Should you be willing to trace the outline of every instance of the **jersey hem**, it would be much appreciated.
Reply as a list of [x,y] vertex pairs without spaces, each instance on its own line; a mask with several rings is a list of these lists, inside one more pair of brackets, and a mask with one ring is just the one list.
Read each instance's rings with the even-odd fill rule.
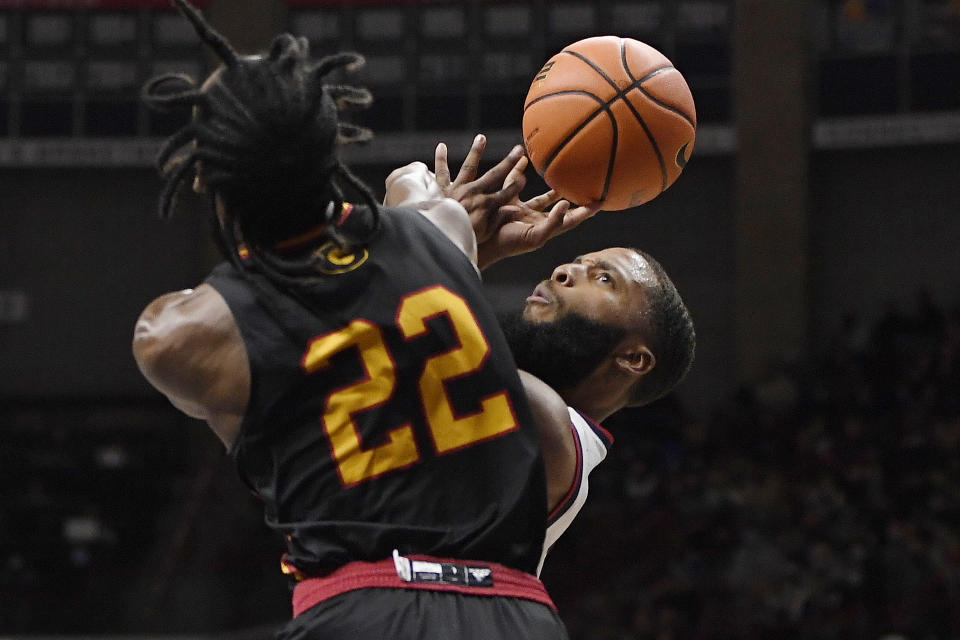
[[346,592],[367,588],[409,589],[450,592],[483,597],[510,597],[536,601],[558,611],[541,581],[531,574],[495,563],[446,559],[422,555],[409,555],[409,559],[431,562],[452,562],[479,565],[491,570],[492,586],[474,586],[428,582],[416,582],[406,581],[398,575],[394,558],[374,562],[354,561],[339,568],[327,576],[319,577],[308,577],[301,580],[295,586],[292,599],[293,618],[323,601]]

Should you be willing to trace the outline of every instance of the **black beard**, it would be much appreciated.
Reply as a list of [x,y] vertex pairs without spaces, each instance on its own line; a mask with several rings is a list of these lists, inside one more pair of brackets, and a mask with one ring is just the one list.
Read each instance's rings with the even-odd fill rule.
[[500,323],[519,369],[524,370],[539,378],[558,391],[571,389],[582,381],[597,368],[626,334],[625,329],[596,321],[574,312],[566,312],[557,320],[536,323],[524,319],[521,313],[500,316]]

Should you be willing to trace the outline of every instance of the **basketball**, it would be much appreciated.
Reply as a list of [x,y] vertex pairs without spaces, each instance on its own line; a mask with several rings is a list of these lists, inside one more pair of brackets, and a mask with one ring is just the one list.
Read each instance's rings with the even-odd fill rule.
[[648,202],[668,188],[682,172],[693,150],[696,128],[695,102],[683,76],[660,51],[640,41],[612,36],[599,36],[576,41],[551,58],[535,76],[525,100],[522,122],[523,139],[530,162],[550,187],[575,204],[600,203],[603,210],[621,210]]

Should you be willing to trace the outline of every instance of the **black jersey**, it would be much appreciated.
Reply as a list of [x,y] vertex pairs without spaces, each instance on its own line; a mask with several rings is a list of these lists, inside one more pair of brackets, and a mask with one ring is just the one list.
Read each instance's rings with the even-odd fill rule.
[[[219,265],[206,280],[226,299],[245,342],[252,376],[247,414],[232,452],[242,479],[264,500],[267,523],[287,538],[287,562],[306,575],[322,575],[352,560],[382,560],[393,552],[496,562],[535,573],[545,530],[545,481],[536,431],[514,362],[471,263],[442,233],[416,211],[384,207],[380,231],[365,248],[346,254],[331,243],[316,250],[325,275],[312,279],[306,304],[278,294],[269,313],[248,281],[230,264]],[[267,280],[253,275],[268,290]]]

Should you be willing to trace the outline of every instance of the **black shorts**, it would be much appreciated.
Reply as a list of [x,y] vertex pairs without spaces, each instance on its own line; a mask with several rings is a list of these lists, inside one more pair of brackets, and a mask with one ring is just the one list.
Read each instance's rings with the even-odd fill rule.
[[343,593],[317,603],[287,623],[276,636],[277,640],[567,640],[568,635],[557,613],[547,605],[528,599],[504,596],[481,596],[445,591],[393,588],[364,588]]

